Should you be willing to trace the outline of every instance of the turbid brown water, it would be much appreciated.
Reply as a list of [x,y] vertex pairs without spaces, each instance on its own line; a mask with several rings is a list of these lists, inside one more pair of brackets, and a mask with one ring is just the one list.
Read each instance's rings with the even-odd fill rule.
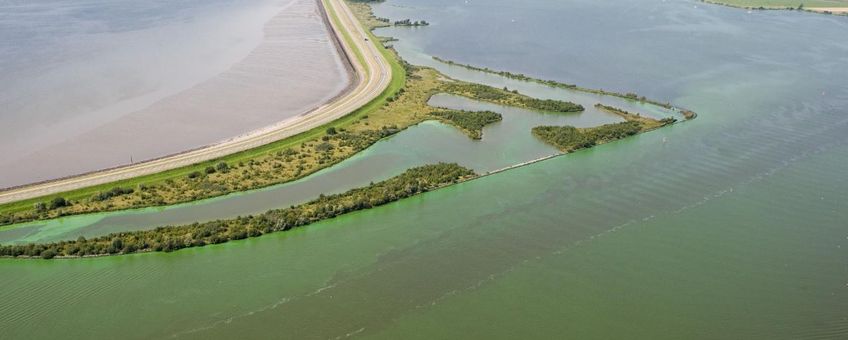
[[[302,114],[339,94],[349,84],[350,79],[334,46],[314,0],[286,0],[267,3],[241,5],[246,18],[231,14],[207,13],[205,9],[192,9],[193,20],[225,20],[221,25],[256,27],[255,32],[245,28],[241,34],[227,33],[222,39],[214,34],[222,34],[205,26],[208,32],[193,32],[194,26],[182,27],[167,20],[140,29],[123,32],[97,32],[102,40],[116,44],[123,39],[131,41],[113,53],[106,51],[86,59],[84,69],[74,63],[75,59],[47,67],[30,66],[15,74],[4,74],[13,81],[5,83],[17,94],[3,99],[6,103],[0,114],[4,127],[0,150],[6,157],[0,160],[0,188],[81,173],[163,156],[213,143]],[[223,54],[231,58],[211,57],[189,50],[189,46],[166,46],[170,42],[181,38],[222,45],[237,50]],[[181,57],[167,58],[179,53],[192,53],[193,59],[185,62],[199,65],[184,70],[175,62]],[[141,54],[129,57],[133,64],[111,60],[115,53],[130,51]],[[163,75],[157,79],[146,79],[144,72],[159,73],[172,69],[175,75]],[[52,86],[65,82],[79,84],[56,93]],[[26,79],[28,75],[53,81],[47,85]],[[108,84],[90,80],[98,76],[108,77]],[[161,35],[174,35],[178,38],[155,38]],[[94,46],[88,52],[99,52]]]

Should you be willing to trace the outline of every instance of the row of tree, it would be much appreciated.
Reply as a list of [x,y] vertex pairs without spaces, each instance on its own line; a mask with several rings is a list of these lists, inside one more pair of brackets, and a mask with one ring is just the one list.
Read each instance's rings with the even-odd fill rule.
[[647,98],[631,92],[623,93],[608,91],[601,89],[592,89],[576,86],[578,85],[564,83],[553,80],[547,80],[531,77],[524,74],[493,70],[486,67],[479,67],[448,60],[433,56],[434,60],[447,64],[462,67],[467,69],[501,76],[512,79],[537,83],[557,88],[571,89],[583,92],[613,96],[648,103],[669,109],[673,108],[670,103],[664,103]]
[[577,86],[572,84],[566,84],[551,80],[544,80],[531,77],[520,73],[516,73],[505,71],[499,71],[484,67],[479,67],[467,64],[458,63],[451,60],[447,60],[436,56],[431,57],[437,61],[450,65],[459,66],[473,71],[477,71],[501,76],[507,78],[524,81],[541,83],[552,87],[571,88],[577,88]]
[[493,102],[495,103],[520,107],[537,110],[561,113],[580,112],[584,110],[584,106],[571,102],[556,100],[534,98],[520,94],[516,91],[510,91],[507,89],[499,89],[480,84],[460,82],[452,82],[444,86],[444,90],[449,93],[463,95],[475,99]]
[[416,194],[432,190],[476,176],[473,171],[453,163],[440,163],[410,169],[400,175],[378,183],[373,183],[366,187],[353,189],[344,193],[331,195],[321,195],[318,199],[296,206],[284,209],[272,210],[262,214],[231,219],[177,226],[160,227],[153,230],[146,230],[117,233],[89,239],[81,237],[76,240],[42,244],[10,245],[0,246],[0,256],[15,257],[39,257],[43,258],[92,256],[122,254],[156,251],[173,251],[184,248],[215,244],[287,230],[344,214],[349,212],[366,209],[396,201]]
[[411,21],[411,19],[405,19],[403,20],[399,20],[394,22],[395,27],[396,26],[414,26],[412,27],[419,26],[428,26],[429,24],[428,22],[423,20],[419,21]]

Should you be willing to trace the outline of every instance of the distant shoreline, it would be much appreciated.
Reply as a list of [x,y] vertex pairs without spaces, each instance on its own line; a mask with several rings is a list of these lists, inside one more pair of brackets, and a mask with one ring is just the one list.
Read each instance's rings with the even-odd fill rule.
[[844,7],[812,7],[793,5],[795,6],[785,5],[760,5],[756,4],[756,1],[745,0],[733,2],[729,2],[726,0],[700,0],[701,2],[709,4],[749,10],[776,10],[799,11],[821,14],[843,16],[848,16],[848,4]]

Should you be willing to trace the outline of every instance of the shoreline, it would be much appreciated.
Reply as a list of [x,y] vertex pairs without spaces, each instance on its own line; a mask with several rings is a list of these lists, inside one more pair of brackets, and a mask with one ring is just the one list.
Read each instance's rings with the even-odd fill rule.
[[[143,203],[138,205],[134,204],[125,204],[114,207],[110,205],[101,210],[95,206],[96,210],[90,210],[84,207],[83,210],[75,211],[67,211],[63,209],[56,214],[26,217],[22,220],[7,224],[3,223],[5,227],[42,220],[49,220],[66,216],[91,214],[129,210],[140,208],[170,206],[175,204],[179,204],[217,197],[237,192],[242,192],[262,188],[271,185],[280,184],[301,178],[309,175],[318,170],[331,166],[348,157],[343,155],[342,158],[333,157],[329,162],[317,168],[310,169],[302,174],[299,170],[292,178],[282,181],[274,181],[263,184],[258,184],[248,181],[241,185],[219,192],[203,192],[198,195],[190,193],[189,197],[185,197],[167,201],[158,201],[136,202],[137,203]],[[189,171],[195,169],[203,170],[203,166],[208,165],[213,166],[215,161],[192,165],[194,166],[178,169],[164,173],[158,179],[154,176],[145,176],[134,182],[130,179],[128,182],[110,183],[103,185],[79,190],[70,194],[68,198],[80,201],[88,201],[88,197],[92,194],[88,191],[98,190],[102,191],[94,191],[94,194],[102,193],[114,188],[106,187],[111,185],[119,186],[130,185],[128,189],[139,187],[135,190],[145,191],[145,187],[152,183],[147,180],[152,180],[154,184],[158,181],[168,181],[168,178],[180,177],[184,175],[192,176],[184,171],[184,174],[178,171],[187,169]],[[278,150],[287,151],[282,148],[297,148],[293,146],[301,142],[310,143],[313,136],[318,143],[321,143],[316,139],[322,135],[320,128],[311,130],[310,134],[294,140],[290,138],[280,141],[280,143],[273,142],[265,146],[260,147],[244,153],[238,153],[232,157],[217,159],[216,161],[225,161],[230,163],[231,168],[237,162],[241,168],[241,161],[250,161],[251,164],[256,157],[265,157],[266,153],[270,156],[269,154]],[[349,116],[343,120],[329,123],[337,128],[349,127],[345,124],[350,123],[354,125],[364,122],[367,127],[368,123],[363,120],[368,118],[368,114],[375,115],[369,110],[380,106],[380,102],[369,103],[369,108],[364,107],[355,114]],[[25,212],[33,209],[33,203],[44,204],[36,201],[43,201],[45,197],[38,197],[38,198],[11,204],[5,207],[10,214],[9,217],[13,218],[13,214],[19,211]],[[361,18],[363,24],[370,27],[374,25],[370,21],[368,13],[364,12],[363,8],[369,8],[354,4],[349,8],[355,9],[357,16]],[[386,53],[385,57],[394,60],[401,65],[405,65],[404,61],[393,55],[392,51],[387,50],[383,52]],[[521,75],[526,79],[521,79],[529,82],[533,82],[555,86],[550,84],[551,81],[546,81]],[[394,101],[402,98],[401,94],[405,91],[401,88],[399,93],[388,98],[386,105],[390,104]],[[393,121],[378,120],[377,122],[372,121],[372,123],[383,122],[388,125],[392,126]],[[475,93],[471,93],[459,94],[473,99]],[[671,104],[655,104],[645,99],[644,101],[651,104],[664,107]],[[636,100],[628,96],[619,94],[617,97],[624,97],[625,99]],[[418,67],[407,66],[407,72],[413,72],[409,69],[414,69]],[[571,89],[574,87],[555,83],[560,85],[559,87],[567,86],[566,89]],[[598,90],[585,90],[593,93],[598,93]],[[492,89],[498,92],[506,92],[499,89]],[[370,35],[374,41],[380,40]],[[397,70],[398,74],[403,74],[402,70]],[[80,196],[80,193],[87,194],[88,196]],[[474,87],[474,83],[466,83]],[[403,128],[407,123],[402,124],[399,123]],[[519,95],[510,92],[509,95]],[[140,192],[141,195],[147,195],[143,192]],[[487,70],[491,73],[497,73],[493,71]],[[438,120],[440,120],[436,117],[430,117]],[[277,152],[278,158],[281,152]],[[505,74],[500,76],[508,77]],[[354,154],[359,151],[354,150]],[[456,84],[462,83],[465,84],[465,82],[460,82]],[[387,128],[384,124],[383,129]],[[403,66],[397,66],[399,69]],[[694,118],[694,112],[691,117]],[[443,88],[442,91],[448,90]],[[418,117],[419,120],[424,118]],[[379,127],[378,123],[375,127]],[[374,17],[372,12],[371,17]],[[429,69],[425,67],[423,69]],[[515,103],[509,105],[515,105]],[[508,168],[514,168],[514,166]],[[237,170],[240,172],[243,170]],[[46,197],[48,199],[52,197]],[[469,65],[468,67],[473,67]],[[486,86],[481,86],[485,88]],[[123,199],[119,197],[118,199]]]
[[[322,0],[317,0],[325,22],[331,29],[335,47],[342,47],[339,53],[352,68],[351,72],[356,75],[345,90],[330,101],[295,117],[212,144],[141,162],[116,166],[110,168],[12,187],[0,189],[0,204],[10,203],[148,175],[192,165],[248,150],[303,133],[333,121],[355,111],[381,94],[388,86],[391,75],[391,70],[384,58],[371,43],[363,43],[364,39],[351,41],[343,39],[346,34],[362,36],[362,31],[350,26],[359,24],[348,19],[346,27],[343,20],[330,20],[325,5],[336,6],[342,2],[334,0],[337,4],[333,5]],[[372,69],[381,68],[380,72],[368,72],[369,68],[359,62],[365,62]],[[357,52],[369,54],[369,58],[351,58],[358,55]],[[344,12],[350,13],[346,5],[342,4]],[[346,43],[357,44],[356,49]],[[365,75],[371,75],[367,80]]]
[[[510,170],[519,168],[540,162],[553,158],[569,154],[580,150],[574,150],[570,151],[557,153],[520,163],[512,165],[496,170],[486,172],[486,173],[477,175],[472,178],[467,178],[456,183],[459,183],[493,175]],[[524,76],[526,77],[525,81],[546,83],[545,81]],[[656,126],[658,127],[643,130],[637,134],[639,134],[657,129],[662,126]],[[598,144],[598,145],[612,142],[617,140],[609,140]],[[70,258],[80,258],[80,256],[71,256]],[[28,257],[18,257],[23,259]],[[469,85],[473,85],[473,83],[468,83]],[[104,256],[103,254],[95,256]],[[82,256],[86,258],[91,256]],[[34,259],[39,257],[31,257]],[[114,255],[121,255],[119,254],[111,254]],[[694,113],[692,113],[693,117],[694,119]],[[497,91],[501,91],[498,88]],[[626,139],[625,137],[620,139]],[[445,185],[448,186],[453,184]],[[653,103],[649,103],[654,105]]]
[[699,0],[700,2],[708,4],[748,10],[755,11],[795,11],[838,16],[848,16],[848,6],[844,7],[814,7],[782,6],[777,5],[767,6],[763,6],[747,5],[727,3],[719,0]]

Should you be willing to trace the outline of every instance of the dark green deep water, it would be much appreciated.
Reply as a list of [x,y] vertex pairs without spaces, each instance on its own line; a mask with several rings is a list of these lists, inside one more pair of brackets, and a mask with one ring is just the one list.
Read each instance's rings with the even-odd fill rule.
[[[506,1],[391,0],[377,7],[377,14],[395,19],[424,19],[434,24],[425,28],[381,31],[402,39],[395,44],[408,61],[429,64],[429,55],[605,89],[633,91],[690,108],[701,114],[697,120],[617,142],[292,231],[224,245],[176,252],[66,261],[0,261],[0,338],[157,338],[173,336],[192,338],[468,338],[702,338],[707,339],[848,338],[848,66],[848,19],[793,12],[748,12],[687,1]],[[447,74],[464,79],[482,77],[493,84],[502,80],[445,68]],[[407,131],[428,146],[437,134]],[[510,87],[541,96],[547,91],[508,82]]]

